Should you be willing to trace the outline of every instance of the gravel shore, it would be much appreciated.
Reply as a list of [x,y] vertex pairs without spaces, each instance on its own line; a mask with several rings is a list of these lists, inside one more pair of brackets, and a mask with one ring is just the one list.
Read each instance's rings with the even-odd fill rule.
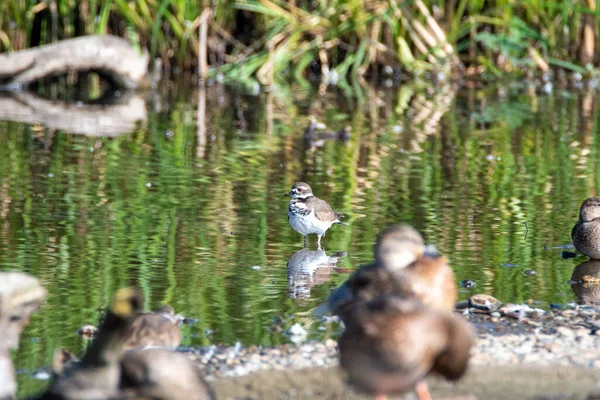
[[[534,311],[527,316],[517,318],[501,313],[502,309],[490,313],[473,308],[457,309],[456,314],[461,314],[475,326],[478,334],[477,342],[472,352],[471,366],[528,364],[532,365],[565,366],[600,369],[600,319],[597,308],[586,306],[573,306],[564,310],[554,310],[546,312]],[[221,377],[242,376],[262,370],[274,370],[297,369],[312,367],[337,367],[337,343],[329,338],[325,343],[309,342],[298,345],[288,344],[270,348],[251,346],[246,348],[209,346],[205,348],[184,350],[191,358],[196,359],[204,365],[208,376],[212,379]]]
[[[439,397],[497,399],[507,398],[558,399],[585,399],[600,398],[600,318],[596,307],[573,305],[565,309],[545,312],[525,306],[508,305],[501,308],[493,307],[486,311],[463,304],[463,308],[456,311],[472,322],[478,333],[477,343],[472,352],[470,370],[466,377],[456,385],[431,377],[432,390]],[[307,342],[297,345],[291,344],[268,348],[253,346],[245,348],[240,346],[228,347],[213,346],[200,349],[183,349],[189,356],[203,364],[207,372],[207,377],[215,386],[221,398],[241,399],[268,398],[362,398],[348,390],[338,369],[337,343],[328,339],[325,343]],[[325,378],[327,389],[323,388]]]

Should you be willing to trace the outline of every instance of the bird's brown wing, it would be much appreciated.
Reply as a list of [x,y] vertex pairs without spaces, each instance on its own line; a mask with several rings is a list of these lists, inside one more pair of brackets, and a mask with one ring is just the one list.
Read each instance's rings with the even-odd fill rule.
[[179,327],[168,318],[159,314],[150,314],[141,315],[135,319],[127,333],[127,341],[123,347],[124,349],[139,348],[154,346],[174,348],[179,345],[181,338]]
[[128,351],[120,360],[121,368],[121,386],[124,396],[118,398],[135,399],[160,399],[167,400],[186,399],[211,400],[215,398],[212,390],[204,379],[204,374],[198,364],[189,359],[185,355],[165,349],[152,349]]
[[435,364],[433,370],[439,373],[448,379],[453,380],[459,379],[466,371],[470,354],[470,350],[475,342],[475,332],[472,325],[466,321],[460,316],[448,316],[446,319],[447,331],[446,350],[436,358]]
[[308,207],[314,209],[315,214],[316,218],[322,221],[339,221],[338,215],[331,207],[327,202],[318,198],[314,196],[308,197],[305,202]]
[[440,314],[433,310],[429,311],[417,301],[399,299],[392,296],[383,296],[366,303],[360,303],[347,320],[346,329],[339,341],[340,357],[340,366],[349,373],[351,382],[364,390],[371,392],[392,394],[402,392],[412,387],[430,371],[440,350],[445,347],[445,333]]

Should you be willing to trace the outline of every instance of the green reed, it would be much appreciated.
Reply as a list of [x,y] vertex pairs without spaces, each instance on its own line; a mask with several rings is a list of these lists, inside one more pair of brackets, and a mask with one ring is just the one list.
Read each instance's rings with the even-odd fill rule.
[[[7,0],[0,3],[0,50],[17,50],[79,35],[110,33],[128,38],[136,46],[149,49],[152,55],[162,58],[167,71],[197,70],[199,47],[207,47],[211,76],[222,75],[224,79],[269,85],[279,81],[303,81],[311,75],[321,76],[325,82],[348,86],[346,80],[359,80],[368,75],[378,77],[389,73],[388,66],[418,77],[428,70],[451,71],[462,76],[492,78],[507,75],[521,76],[528,71],[546,71],[552,67],[586,74],[597,64],[595,35],[600,19],[600,12],[592,0],[582,2],[546,0],[511,1],[455,0],[447,2],[432,0],[375,0],[366,2],[355,0],[218,0],[198,2],[187,0],[51,0],[44,2],[29,0]],[[209,32],[207,43],[200,43],[198,30],[202,22],[201,13],[206,9],[211,10],[208,16]]]

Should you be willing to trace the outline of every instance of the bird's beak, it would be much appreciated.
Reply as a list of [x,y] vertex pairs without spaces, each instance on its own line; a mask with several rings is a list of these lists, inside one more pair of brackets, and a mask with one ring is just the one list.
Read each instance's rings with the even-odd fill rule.
[[292,196],[293,192],[292,194],[292,191],[289,192],[284,194],[284,198],[286,196]]

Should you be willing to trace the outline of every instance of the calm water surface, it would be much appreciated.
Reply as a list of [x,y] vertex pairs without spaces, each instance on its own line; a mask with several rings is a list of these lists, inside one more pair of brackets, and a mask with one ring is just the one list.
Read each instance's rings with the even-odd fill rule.
[[[287,342],[286,330],[297,321],[309,331],[309,338],[334,337],[339,329],[311,317],[311,312],[356,266],[369,261],[376,232],[389,223],[403,220],[414,225],[451,260],[458,282],[468,279],[477,283],[472,289],[459,288],[461,299],[482,291],[508,303],[531,301],[541,307],[578,300],[567,281],[582,257],[565,261],[555,247],[567,244],[581,201],[598,189],[598,109],[595,95],[562,93],[545,96],[526,95],[516,92],[502,99],[485,92],[456,93],[451,89],[405,88],[364,92],[359,98],[294,90],[254,97],[215,87],[200,93],[180,94],[148,102],[146,119],[124,133],[94,136],[12,121],[0,121],[0,269],[17,269],[37,276],[48,289],[48,299],[32,319],[15,356],[22,396],[46,385],[25,374],[50,364],[55,347],[81,352],[87,344],[75,332],[84,324],[95,323],[115,290],[128,284],[142,287],[149,310],[166,302],[197,323],[184,326],[184,346],[234,343],[272,345]],[[288,226],[286,193],[296,180],[308,181],[317,195],[345,214],[349,226],[334,225],[324,239],[324,252],[316,252],[316,237],[310,237],[310,249],[302,251],[302,237]],[[334,132],[350,125],[352,132],[348,141],[320,140],[308,142],[302,136],[312,114]]]

